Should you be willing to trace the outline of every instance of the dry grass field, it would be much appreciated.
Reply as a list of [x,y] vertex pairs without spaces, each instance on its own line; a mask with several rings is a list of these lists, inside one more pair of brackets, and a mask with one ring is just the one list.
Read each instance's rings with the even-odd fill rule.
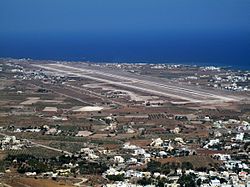
[[54,181],[50,179],[40,179],[28,178],[20,177],[22,178],[17,178],[11,179],[8,181],[6,181],[6,185],[7,184],[14,187],[73,187],[73,185],[66,184],[65,182],[61,181],[60,182]]
[[221,163],[217,160],[213,159],[209,156],[205,156],[191,155],[193,156],[181,157],[174,157],[159,159],[155,159],[158,161],[162,163],[173,163],[171,162],[177,163],[190,162],[193,166],[195,168],[206,167],[206,168],[210,166],[211,165],[215,165]]

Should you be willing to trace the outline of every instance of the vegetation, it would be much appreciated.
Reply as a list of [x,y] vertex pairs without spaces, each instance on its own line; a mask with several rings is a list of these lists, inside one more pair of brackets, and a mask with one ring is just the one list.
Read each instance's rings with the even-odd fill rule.
[[153,161],[150,161],[147,165],[147,171],[150,171],[151,173],[158,172],[162,173],[166,175],[170,173],[172,171],[170,170],[175,170],[179,168],[181,168],[183,170],[193,169],[193,165],[189,162],[184,162],[180,164],[181,163],[169,163],[161,164],[160,162],[152,160]]
[[1,160],[0,163],[0,172],[4,172],[5,170],[5,165],[4,161]]
[[21,154],[20,155],[14,156],[9,155],[6,159],[6,161],[13,162],[14,159],[17,165],[17,171],[22,174],[26,172],[33,172],[40,173],[45,172],[49,170],[50,170],[50,166],[43,161],[45,160],[39,159],[31,155]]
[[123,181],[124,179],[124,175],[120,174],[121,175],[109,175],[105,176],[110,180],[115,181]]
[[137,181],[138,184],[144,186],[148,185],[153,184],[158,187],[164,187],[165,185],[165,183],[169,182],[165,179],[162,179],[158,178],[158,180],[155,180],[151,178],[147,178],[143,177],[143,178]]
[[31,147],[33,148],[28,148],[20,150],[11,150],[7,151],[8,154],[12,156],[23,155],[21,154],[26,155],[32,155],[38,158],[50,158],[62,155],[62,153],[60,153],[60,152],[47,149],[39,147]]
[[99,162],[92,162],[82,161],[78,163],[79,165],[79,169],[81,174],[101,174],[107,170],[109,168],[106,165],[106,164]]
[[137,181],[138,184],[144,186],[152,184],[152,182],[153,182],[151,178],[147,178],[143,177],[143,178]]
[[195,187],[196,185],[195,178],[197,177],[193,174],[185,175],[186,174],[183,175],[179,178],[178,183],[179,183],[181,187]]

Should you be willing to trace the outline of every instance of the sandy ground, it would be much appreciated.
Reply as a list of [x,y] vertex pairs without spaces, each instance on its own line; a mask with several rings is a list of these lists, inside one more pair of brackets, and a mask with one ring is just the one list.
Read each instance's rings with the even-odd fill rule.
[[0,90],[2,90],[6,88],[6,86],[10,85],[14,82],[12,80],[2,79],[0,79]]
[[22,105],[31,105],[37,103],[40,99],[40,97],[28,97],[26,101],[19,103]]
[[0,151],[0,160],[2,160],[7,156],[5,152],[4,151]]
[[84,106],[86,107],[82,107],[78,109],[72,110],[75,112],[89,112],[96,111],[100,111],[104,109],[103,107],[95,106]]
[[20,103],[20,105],[30,105],[34,104],[38,102],[49,103],[60,103],[63,101],[57,100],[40,100],[40,98],[38,97],[28,97],[26,101]]

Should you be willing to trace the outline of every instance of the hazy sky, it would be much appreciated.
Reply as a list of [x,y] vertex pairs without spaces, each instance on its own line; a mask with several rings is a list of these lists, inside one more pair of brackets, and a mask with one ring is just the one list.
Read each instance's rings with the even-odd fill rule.
[[168,32],[180,32],[184,31],[191,32],[250,32],[250,0],[0,0],[0,15],[1,33],[27,33],[38,32],[42,33],[87,32],[103,33],[101,32],[118,33],[132,33],[143,32],[147,33]]

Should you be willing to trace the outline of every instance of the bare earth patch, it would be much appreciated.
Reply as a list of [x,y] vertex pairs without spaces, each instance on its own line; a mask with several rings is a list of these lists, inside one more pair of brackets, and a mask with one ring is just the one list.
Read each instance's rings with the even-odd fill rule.
[[69,185],[64,183],[65,182],[57,182],[50,179],[41,179],[25,178],[20,178],[12,180],[11,180],[7,182],[6,183],[14,187],[73,187],[73,185]]

